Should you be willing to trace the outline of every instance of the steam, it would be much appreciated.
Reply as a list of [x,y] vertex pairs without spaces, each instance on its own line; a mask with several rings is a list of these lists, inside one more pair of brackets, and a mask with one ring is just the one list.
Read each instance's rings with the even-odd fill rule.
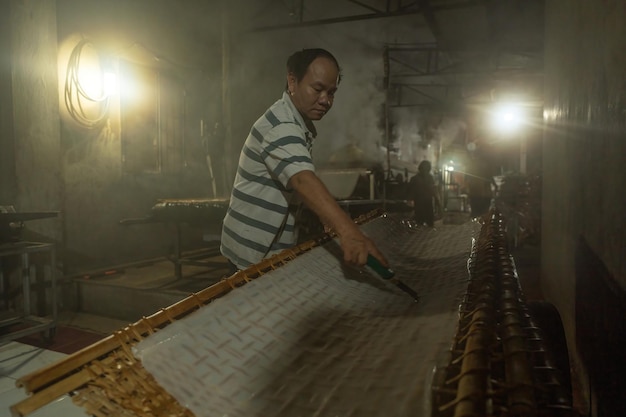
[[[383,53],[385,45],[407,37],[407,33],[415,33],[414,15],[401,18],[361,21],[260,32],[241,32],[239,38],[234,41],[232,65],[235,75],[232,79],[234,96],[232,105],[237,111],[233,115],[233,149],[238,149],[237,141],[243,142],[251,125],[282,93],[285,83],[285,63],[288,56],[299,48],[320,47],[329,50],[337,59],[342,68],[343,78],[338,90],[332,110],[320,121],[316,123],[318,134],[314,151],[315,165],[345,164],[369,167],[376,165],[386,165],[387,152],[384,117],[385,92],[384,87],[384,66]],[[410,111],[400,111],[393,115],[398,136],[398,143],[394,143],[395,159],[403,163],[414,164],[425,158],[433,158],[420,146],[425,143],[420,127],[427,115],[421,114],[419,109],[414,108]],[[448,126],[444,126],[442,132],[447,141],[449,136]]]

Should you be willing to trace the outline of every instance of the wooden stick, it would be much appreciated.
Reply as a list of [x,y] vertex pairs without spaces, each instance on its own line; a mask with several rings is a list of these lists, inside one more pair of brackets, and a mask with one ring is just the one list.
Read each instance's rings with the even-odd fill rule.
[[92,378],[91,373],[86,369],[69,376],[62,380],[57,384],[43,390],[29,397],[10,407],[12,416],[17,417],[23,417],[33,412],[76,388],[89,382]]

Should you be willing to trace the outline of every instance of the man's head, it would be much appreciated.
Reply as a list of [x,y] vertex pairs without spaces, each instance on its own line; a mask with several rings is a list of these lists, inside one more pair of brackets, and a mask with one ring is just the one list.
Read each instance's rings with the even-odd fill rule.
[[422,160],[424,161],[421,161],[418,167],[418,171],[423,174],[429,174],[432,168],[431,162],[427,160]]
[[331,53],[323,49],[305,49],[290,56],[287,62],[287,84],[286,89],[290,96],[293,103],[303,117],[309,120],[320,120],[330,109],[333,103],[334,96],[341,79],[341,70],[337,61]]

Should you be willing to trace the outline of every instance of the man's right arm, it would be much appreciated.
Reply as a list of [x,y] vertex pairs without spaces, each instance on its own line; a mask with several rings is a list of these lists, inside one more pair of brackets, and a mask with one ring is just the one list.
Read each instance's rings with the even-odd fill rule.
[[318,216],[323,224],[333,229],[338,235],[346,262],[358,265],[364,265],[367,260],[367,255],[371,254],[385,266],[389,266],[388,262],[384,256],[370,239],[362,233],[360,229],[341,207],[337,203],[326,187],[313,171],[303,170],[290,177],[289,184],[297,193],[306,206]]

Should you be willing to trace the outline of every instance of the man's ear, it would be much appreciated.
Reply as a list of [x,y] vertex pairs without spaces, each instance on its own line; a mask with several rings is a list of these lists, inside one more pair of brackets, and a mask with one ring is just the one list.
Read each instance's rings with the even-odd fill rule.
[[296,76],[292,73],[288,73],[287,76],[287,84],[290,95],[292,95],[295,90],[296,83],[297,81]]

